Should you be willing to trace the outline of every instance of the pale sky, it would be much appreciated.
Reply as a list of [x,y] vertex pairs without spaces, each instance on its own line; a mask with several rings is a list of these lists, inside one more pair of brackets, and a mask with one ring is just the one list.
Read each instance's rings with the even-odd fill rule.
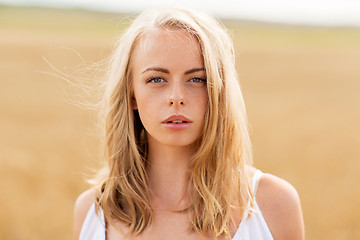
[[197,9],[222,17],[227,17],[252,20],[300,24],[331,25],[347,25],[360,26],[360,0],[264,0],[184,0],[180,1],[176,0],[172,1],[168,0],[0,0],[0,3],[49,6],[72,7],[79,7],[98,10],[113,11],[125,11],[138,12],[145,9],[152,8],[164,8],[178,5],[185,6]]

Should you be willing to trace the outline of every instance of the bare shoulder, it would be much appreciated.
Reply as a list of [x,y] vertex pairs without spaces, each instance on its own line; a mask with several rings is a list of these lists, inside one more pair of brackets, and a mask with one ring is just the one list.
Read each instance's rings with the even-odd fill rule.
[[81,194],[77,199],[75,203],[74,210],[74,220],[73,235],[73,239],[79,239],[80,232],[84,221],[86,217],[87,213],[92,205],[95,201],[96,196],[96,192],[95,189],[89,189]]
[[263,174],[260,181],[256,195],[256,200],[268,226],[274,238],[279,240],[283,239],[304,240],[304,224],[299,196],[295,188],[289,183],[282,179],[270,174]]
[[254,173],[255,173],[257,169],[250,165],[245,165],[245,172],[249,178],[250,179],[252,179],[254,175]]

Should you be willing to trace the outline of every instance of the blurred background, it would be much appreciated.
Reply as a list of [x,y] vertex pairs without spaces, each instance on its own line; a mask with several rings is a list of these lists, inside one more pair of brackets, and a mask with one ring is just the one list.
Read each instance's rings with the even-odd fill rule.
[[[251,136],[254,148],[254,166],[289,181],[299,191],[305,222],[306,239],[360,239],[360,190],[355,183],[359,183],[360,157],[360,3],[356,1],[305,1],[258,0],[254,1],[185,1],[177,2],[212,14],[220,18],[233,34],[237,57],[237,65],[251,126]],[[175,5],[161,1],[103,1],[88,0],[66,1],[10,1],[0,0],[0,46],[0,239],[22,240],[49,239],[70,239],[72,235],[72,214],[74,201],[80,193],[90,187],[85,181],[91,169],[100,165],[101,149],[94,125],[96,113],[82,109],[71,103],[76,92],[69,94],[66,81],[53,75],[56,71],[52,66],[71,77],[83,74],[84,67],[105,59],[111,52],[114,42],[132,17],[143,9],[151,7],[161,8]],[[88,79],[97,81],[97,74],[89,74]]]

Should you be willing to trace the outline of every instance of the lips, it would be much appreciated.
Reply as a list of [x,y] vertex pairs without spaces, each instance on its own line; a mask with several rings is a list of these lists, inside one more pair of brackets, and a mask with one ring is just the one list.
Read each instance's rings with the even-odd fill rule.
[[171,130],[175,130],[177,131],[186,129],[191,126],[192,122],[191,120],[181,115],[173,115],[163,121],[162,120],[162,125],[167,129]]
[[173,115],[163,121],[161,122],[164,123],[173,123],[177,124],[186,123],[191,123],[192,121],[184,116],[182,115]]

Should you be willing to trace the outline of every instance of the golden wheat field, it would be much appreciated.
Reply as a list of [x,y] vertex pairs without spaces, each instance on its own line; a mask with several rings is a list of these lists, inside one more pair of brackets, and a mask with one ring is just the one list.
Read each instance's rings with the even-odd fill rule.
[[[272,173],[288,181],[297,189],[301,199],[305,223],[306,239],[360,239],[360,190],[357,184],[360,180],[360,28],[344,28],[307,27],[227,21],[226,25],[232,30],[237,53],[237,64],[251,125],[251,136],[254,148],[254,165],[266,172]],[[84,110],[71,103],[73,96],[69,96],[65,81],[45,72],[55,72],[43,58],[63,72],[78,74],[76,71],[84,67],[83,60],[88,64],[99,61],[107,56],[124,24],[120,15],[71,10],[0,7],[0,214],[0,239],[19,240],[52,239],[70,239],[72,235],[72,213],[74,201],[80,193],[89,187],[84,180],[90,168],[98,166],[101,149],[93,127],[95,113]]]

